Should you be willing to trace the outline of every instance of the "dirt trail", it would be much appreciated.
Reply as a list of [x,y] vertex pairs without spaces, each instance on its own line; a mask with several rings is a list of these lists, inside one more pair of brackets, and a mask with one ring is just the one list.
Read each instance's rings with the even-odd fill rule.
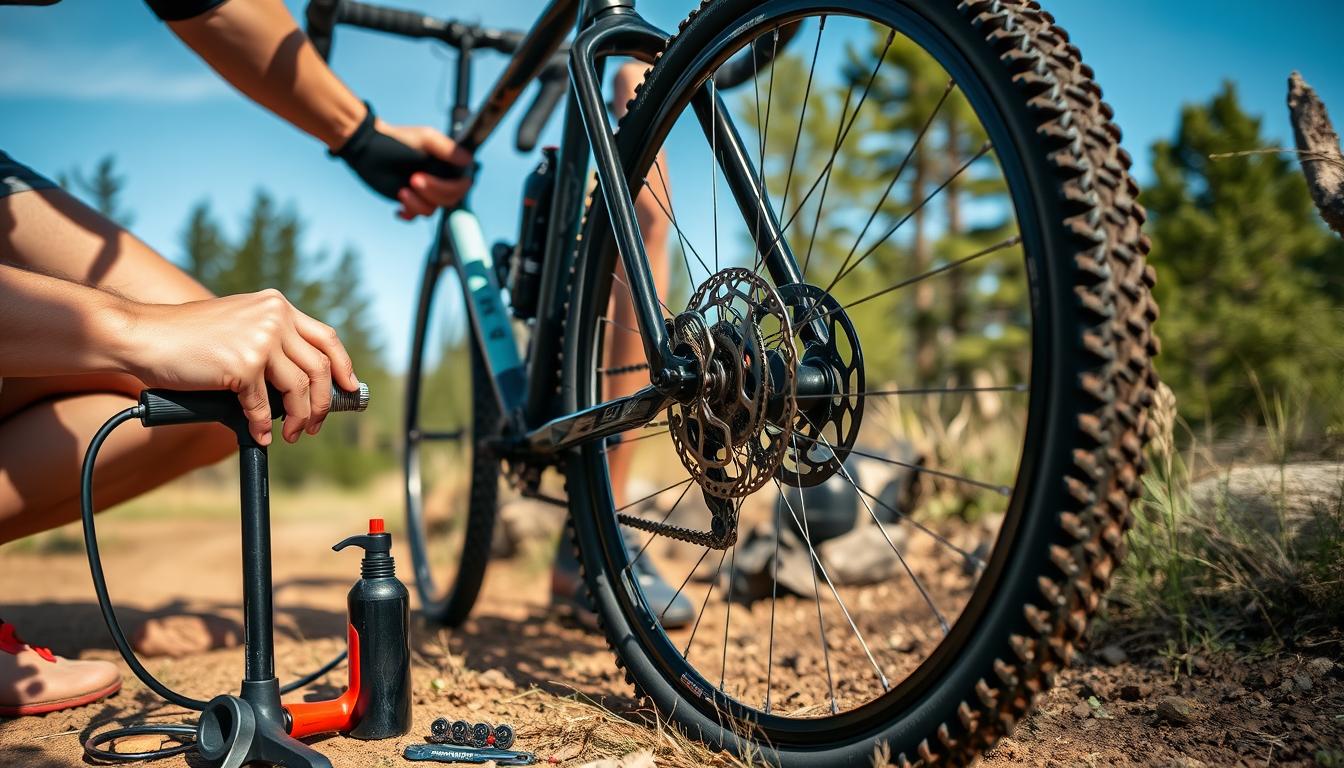
[[[1253,665],[1222,658],[1196,664],[1196,677],[1173,676],[1171,662],[1151,655],[1108,666],[1091,660],[1066,674],[1035,715],[986,759],[985,765],[1314,765],[1318,751],[1344,755],[1344,669],[1308,656],[1274,658]],[[416,712],[413,732],[401,740],[371,743],[330,736],[317,744],[338,768],[407,765],[399,756],[404,745],[420,740],[435,716],[514,722],[518,728],[518,746],[572,765],[642,746],[659,747],[660,764],[704,765],[705,757],[677,751],[645,723],[602,638],[549,617],[545,574],[533,565],[503,563],[492,569],[473,620],[453,634],[417,625],[415,669]],[[105,567],[125,625],[134,627],[147,616],[197,611],[239,619],[237,523],[221,518],[175,521],[132,519],[109,521]],[[345,511],[326,518],[278,519],[274,528],[278,668],[283,679],[313,668],[341,649],[345,593],[357,573],[357,555],[330,553],[329,545],[363,524],[358,512]],[[67,655],[117,660],[92,597],[85,560],[79,551],[41,552],[12,547],[0,551],[0,613],[28,636]],[[147,719],[174,722],[191,714],[163,704],[127,672],[124,691],[103,704],[42,717],[0,720],[0,766],[43,768],[84,765],[79,744],[94,727]],[[238,650],[218,650],[183,661],[156,660],[148,666],[168,684],[200,698],[233,688],[242,670]],[[577,692],[642,725],[611,724],[572,697]],[[343,671],[308,690],[317,699],[337,694]],[[622,739],[581,736],[595,727],[622,730]],[[178,758],[157,764],[179,768],[192,763]],[[405,575],[408,561],[404,549],[396,554]],[[1181,696],[1188,710],[1166,700]],[[578,739],[593,737],[582,751]]]

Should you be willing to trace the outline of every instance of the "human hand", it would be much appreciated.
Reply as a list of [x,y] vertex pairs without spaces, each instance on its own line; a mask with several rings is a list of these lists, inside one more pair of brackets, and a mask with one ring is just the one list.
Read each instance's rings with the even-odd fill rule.
[[[420,216],[430,216],[440,207],[450,207],[459,203],[471,186],[472,179],[469,174],[459,179],[447,179],[434,176],[424,171],[416,171],[409,176],[409,185],[398,191],[396,198],[401,205],[398,216],[408,221]],[[377,119],[375,123],[375,130],[433,158],[470,170],[473,156],[441,132],[426,126],[394,126]]]
[[270,444],[272,423],[266,386],[268,381],[282,393],[286,414],[282,436],[293,444],[303,431],[316,435],[330,409],[332,383],[349,392],[359,387],[350,357],[333,329],[296,309],[278,290],[269,290],[175,305],[137,305],[131,327],[132,373],[149,386],[194,390],[227,389],[238,394],[253,438],[261,445]]

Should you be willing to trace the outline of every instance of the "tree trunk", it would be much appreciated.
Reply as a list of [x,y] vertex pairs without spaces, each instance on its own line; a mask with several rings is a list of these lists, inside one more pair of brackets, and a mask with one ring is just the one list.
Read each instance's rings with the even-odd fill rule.
[[[949,327],[954,339],[961,340],[968,330],[969,300],[965,269],[953,269],[947,275],[949,298]],[[955,244],[964,232],[961,199],[960,180],[955,178],[946,190],[947,237]],[[946,167],[949,175],[955,173],[964,160],[960,153],[961,130],[956,116],[949,116],[946,126]],[[959,357],[954,365],[957,384],[966,384],[970,382],[970,365]]]
[[[937,371],[936,320],[934,313],[934,289],[930,280],[922,280],[915,285],[915,366],[920,387],[934,381]],[[930,268],[932,261],[931,251],[926,228],[925,209],[921,204],[926,194],[925,190],[930,169],[927,151],[920,147],[915,156],[915,174],[911,191],[912,204],[920,207],[914,215],[914,274],[923,274]]]
[[1301,165],[1313,198],[1322,217],[1333,230],[1344,237],[1344,157],[1341,153],[1339,136],[1332,126],[1325,106],[1298,72],[1293,72],[1290,78],[1288,103]]

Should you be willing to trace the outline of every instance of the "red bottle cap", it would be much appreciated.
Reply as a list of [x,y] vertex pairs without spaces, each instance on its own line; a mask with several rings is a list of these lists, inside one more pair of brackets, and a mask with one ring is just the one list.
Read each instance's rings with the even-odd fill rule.
[[383,518],[373,518],[369,520],[369,534],[380,534],[385,532],[385,526]]

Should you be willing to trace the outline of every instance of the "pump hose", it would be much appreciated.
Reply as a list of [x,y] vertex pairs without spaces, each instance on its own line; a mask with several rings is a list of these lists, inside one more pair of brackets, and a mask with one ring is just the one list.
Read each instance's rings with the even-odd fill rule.
[[[207,705],[206,701],[190,698],[169,688],[152,675],[141,663],[128,642],[115,613],[108,591],[98,546],[94,520],[93,483],[96,460],[103,443],[116,428],[126,422],[143,416],[143,406],[137,405],[118,413],[101,426],[92,439],[82,465],[81,478],[81,512],[85,544],[93,583],[100,609],[114,644],[133,673],[150,689],[169,702],[190,710],[203,711]],[[195,725],[186,724],[141,725],[108,730],[90,737],[83,745],[85,754],[93,760],[105,762],[129,762],[160,759],[187,752],[195,748]],[[180,742],[179,746],[137,753],[119,753],[101,748],[104,743],[123,737],[146,734],[167,736],[172,741]],[[347,657],[347,651],[341,653],[318,669],[280,688],[281,693],[288,693],[308,685],[337,667]]]

